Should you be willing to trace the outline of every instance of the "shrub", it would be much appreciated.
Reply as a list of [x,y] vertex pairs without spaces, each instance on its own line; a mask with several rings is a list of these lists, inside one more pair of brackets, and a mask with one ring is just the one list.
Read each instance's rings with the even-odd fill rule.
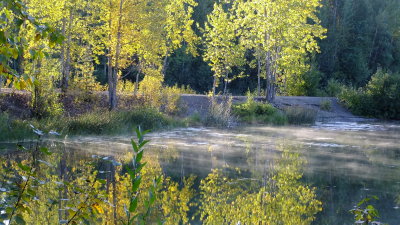
[[185,119],[185,124],[188,126],[193,126],[202,125],[202,119],[200,115],[197,112],[192,115],[186,118]]
[[161,107],[163,112],[165,112],[169,114],[178,114],[180,113],[184,110],[180,101],[180,96],[182,93],[182,89],[180,89],[176,84],[175,86],[169,87],[164,87],[162,91],[162,103]]
[[313,65],[310,69],[310,70],[304,73],[299,76],[289,76],[287,82],[287,91],[289,95],[298,96],[314,96],[318,95],[319,90],[318,89],[319,84],[322,76],[324,75],[318,70],[317,66]]
[[233,120],[231,115],[232,101],[232,97],[228,96],[224,96],[220,100],[215,97],[211,97],[210,100],[210,104],[208,113],[205,119],[205,124],[208,125],[213,125],[226,127],[229,126],[230,122]]
[[63,106],[60,100],[60,94],[56,91],[52,80],[48,77],[42,77],[38,79],[31,91],[32,94],[31,103],[32,110],[35,117],[40,118],[58,116],[63,113]]
[[196,93],[188,87],[183,86],[179,88],[177,85],[170,87],[166,86],[165,88],[162,84],[162,78],[152,77],[147,75],[141,83],[140,82],[139,90],[145,100],[145,104],[150,106],[155,109],[159,110],[168,114],[173,115],[180,114],[184,109],[183,105],[181,104],[180,99],[181,94],[188,93],[192,93],[190,94]]
[[325,100],[327,99],[323,100],[320,102],[320,109],[326,111],[331,111],[332,109],[332,102],[329,100]]
[[70,81],[69,88],[72,91],[94,92],[95,91],[105,91],[107,90],[107,86],[104,86],[99,83],[101,82],[96,81],[96,79],[92,74],[88,73],[87,74],[83,74],[79,76],[74,76],[72,80]]
[[354,113],[360,115],[388,119],[400,119],[400,74],[392,74],[379,69],[372,77],[366,87],[357,90],[350,88],[345,89],[339,96],[341,101],[347,107]]
[[296,106],[290,106],[284,108],[284,111],[290,124],[300,125],[301,124],[314,124],[316,119],[317,113],[317,111],[313,109]]
[[119,80],[118,81],[117,88],[117,92],[119,93],[130,94],[134,93],[135,85],[135,83],[128,80],[123,80],[125,81]]
[[336,97],[339,96],[342,91],[344,87],[340,82],[334,79],[329,79],[325,90],[328,96],[332,97]]
[[266,103],[255,102],[252,96],[249,95],[247,101],[244,103],[233,106],[233,114],[239,117],[240,120],[247,123],[262,123],[267,124],[282,125],[286,123],[286,116],[270,104]]

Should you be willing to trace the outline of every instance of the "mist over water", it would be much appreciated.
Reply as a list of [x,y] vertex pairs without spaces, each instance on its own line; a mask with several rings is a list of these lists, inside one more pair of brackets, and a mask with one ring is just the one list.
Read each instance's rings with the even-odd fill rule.
[[[146,155],[153,161],[159,161],[162,171],[176,181],[193,174],[201,179],[206,177],[213,169],[238,168],[242,171],[240,179],[257,179],[261,175],[267,172],[280,156],[283,148],[299,154],[306,162],[302,169],[304,175],[301,181],[306,185],[316,188],[317,198],[323,202],[323,209],[312,224],[353,224],[353,217],[348,211],[362,199],[369,196],[375,195],[380,199],[374,203],[380,214],[379,221],[391,224],[400,224],[400,126],[396,124],[376,123],[372,124],[352,123],[318,123],[311,127],[278,127],[258,126],[242,127],[234,129],[199,128],[185,128],[153,133],[146,136],[151,141],[146,150]],[[129,135],[117,137],[81,137],[67,138],[61,141],[69,152],[80,152],[73,157],[89,158],[93,155],[113,156],[117,157],[125,155],[131,148]]]

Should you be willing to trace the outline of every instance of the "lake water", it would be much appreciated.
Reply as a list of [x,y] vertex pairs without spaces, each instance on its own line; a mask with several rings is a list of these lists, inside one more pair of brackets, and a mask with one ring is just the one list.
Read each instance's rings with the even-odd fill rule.
[[[227,168],[240,169],[240,175],[236,175],[234,179],[259,179],[271,169],[271,165],[277,164],[283,152],[287,151],[299,154],[299,160],[306,162],[301,164],[302,177],[300,181],[304,186],[315,187],[316,199],[322,202],[322,211],[317,214],[313,224],[354,224],[353,216],[349,212],[359,201],[366,197],[377,196],[380,200],[372,201],[373,206],[380,212],[379,221],[393,225],[400,225],[400,125],[391,123],[319,123],[311,127],[269,127],[265,126],[243,127],[232,129],[200,128],[185,128],[148,134],[146,137],[152,141],[146,148],[145,153],[150,161],[158,162],[164,174],[179,182],[182,178],[191,175],[196,175],[198,179],[203,179],[215,169],[227,170]],[[119,157],[131,152],[130,137],[126,136],[117,137],[81,137],[67,138],[53,143],[54,147],[62,143],[63,152],[69,152],[63,157],[72,157],[71,161],[77,160],[92,159],[94,155]],[[2,144],[3,148],[11,149],[12,144]]]

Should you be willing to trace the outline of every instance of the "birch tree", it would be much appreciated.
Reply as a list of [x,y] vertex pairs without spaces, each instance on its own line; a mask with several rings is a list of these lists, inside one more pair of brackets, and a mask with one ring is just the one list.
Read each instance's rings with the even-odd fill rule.
[[214,79],[212,89],[212,94],[215,95],[221,78],[223,78],[225,86],[224,87],[224,94],[226,93],[229,80],[229,75],[232,71],[233,67],[244,64],[244,53],[245,49],[239,43],[239,37],[236,29],[235,20],[236,22],[234,8],[229,10],[223,10],[226,5],[215,3],[213,12],[208,16],[208,20],[206,23],[204,31],[204,36],[205,48],[204,59],[208,61],[214,74]]
[[274,1],[270,0],[252,0],[248,1],[239,2],[237,10],[238,19],[237,23],[240,25],[241,29],[240,37],[243,45],[247,48],[256,51],[262,59],[261,63],[264,69],[266,80],[266,85],[265,89],[267,101],[272,103],[275,99],[277,83],[282,82],[290,76],[295,76],[300,74],[307,70],[308,66],[306,62],[308,54],[319,50],[316,39],[324,37],[325,29],[320,26],[320,22],[316,15],[320,2],[319,0],[302,1],[290,0],[278,0]]

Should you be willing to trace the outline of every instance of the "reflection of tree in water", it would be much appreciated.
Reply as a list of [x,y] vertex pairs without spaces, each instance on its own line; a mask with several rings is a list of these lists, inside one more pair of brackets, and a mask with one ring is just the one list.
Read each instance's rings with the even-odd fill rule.
[[314,189],[307,187],[299,181],[302,176],[301,168],[304,163],[297,154],[291,153],[287,150],[283,150],[282,155],[275,163],[273,170],[269,175],[262,178],[251,178],[247,179],[233,178],[231,174],[227,175],[221,170],[215,170],[206,178],[201,183],[200,189],[202,194],[200,210],[201,218],[205,224],[294,224],[310,224],[314,219],[316,213],[322,210],[321,205],[322,203],[316,199],[316,195]]
[[[126,218],[125,208],[129,205],[128,191],[132,184],[123,166],[117,165],[116,161],[131,163],[125,159],[115,159],[111,157],[99,156],[93,157],[74,151],[65,150],[63,144],[56,145],[52,145],[52,150],[58,152],[51,155],[40,155],[41,161],[45,162],[36,166],[37,174],[35,179],[39,182],[29,182],[29,191],[33,196],[22,201],[20,215],[27,224],[52,224],[82,222],[89,224],[121,224]],[[188,213],[194,193],[192,187],[195,178],[191,177],[182,180],[181,185],[163,176],[163,183],[158,187],[157,200],[149,217],[150,222],[160,220],[165,224],[188,223]],[[25,165],[30,165],[31,161],[28,154],[21,154],[13,152],[13,154],[0,156],[0,168],[1,172],[0,188],[18,192],[20,187],[24,182],[22,177],[27,177],[26,173],[19,168],[18,163],[20,162]],[[145,209],[145,201],[149,195],[147,191],[155,178],[162,174],[159,162],[148,159],[147,164],[142,171],[142,183],[140,188],[138,210],[134,213],[142,213]],[[7,192],[1,192],[1,207],[7,204],[12,204],[16,202],[16,197]]]
[[[189,216],[197,210],[201,220],[205,224],[268,224],[310,224],[315,214],[321,210],[321,204],[316,198],[314,190],[304,185],[299,181],[302,176],[301,169],[304,162],[295,154],[284,149],[280,158],[274,162],[273,170],[265,174],[257,173],[251,173],[254,177],[248,179],[242,178],[249,174],[227,168],[213,171],[201,182],[198,195],[194,187],[194,177],[182,178],[177,182],[168,177],[164,176],[159,162],[153,156],[146,159],[147,163],[142,172],[142,183],[140,188],[138,208],[136,213],[140,213],[145,210],[145,202],[149,194],[148,189],[152,184],[154,178],[162,175],[162,183],[157,190],[157,199],[149,217],[148,222],[162,221],[166,224],[186,224],[190,222]],[[38,175],[40,182],[29,187],[36,192],[33,200],[26,201],[21,215],[27,224],[56,224],[73,220],[90,224],[122,224],[126,216],[126,207],[129,203],[128,191],[132,184],[123,166],[118,165],[116,161],[128,164],[133,155],[126,155],[120,158],[101,156],[92,157],[81,152],[68,149],[62,144],[50,146],[52,151],[59,151],[51,155],[40,155],[42,160],[51,164],[42,163],[38,164]],[[13,156],[1,157],[1,188],[6,187],[6,180],[12,180],[23,174],[17,163],[29,164],[29,158],[23,154],[13,154]],[[200,201],[195,203],[194,196],[200,196]],[[178,153],[178,159],[184,160]],[[10,177],[3,175],[8,173]]]

